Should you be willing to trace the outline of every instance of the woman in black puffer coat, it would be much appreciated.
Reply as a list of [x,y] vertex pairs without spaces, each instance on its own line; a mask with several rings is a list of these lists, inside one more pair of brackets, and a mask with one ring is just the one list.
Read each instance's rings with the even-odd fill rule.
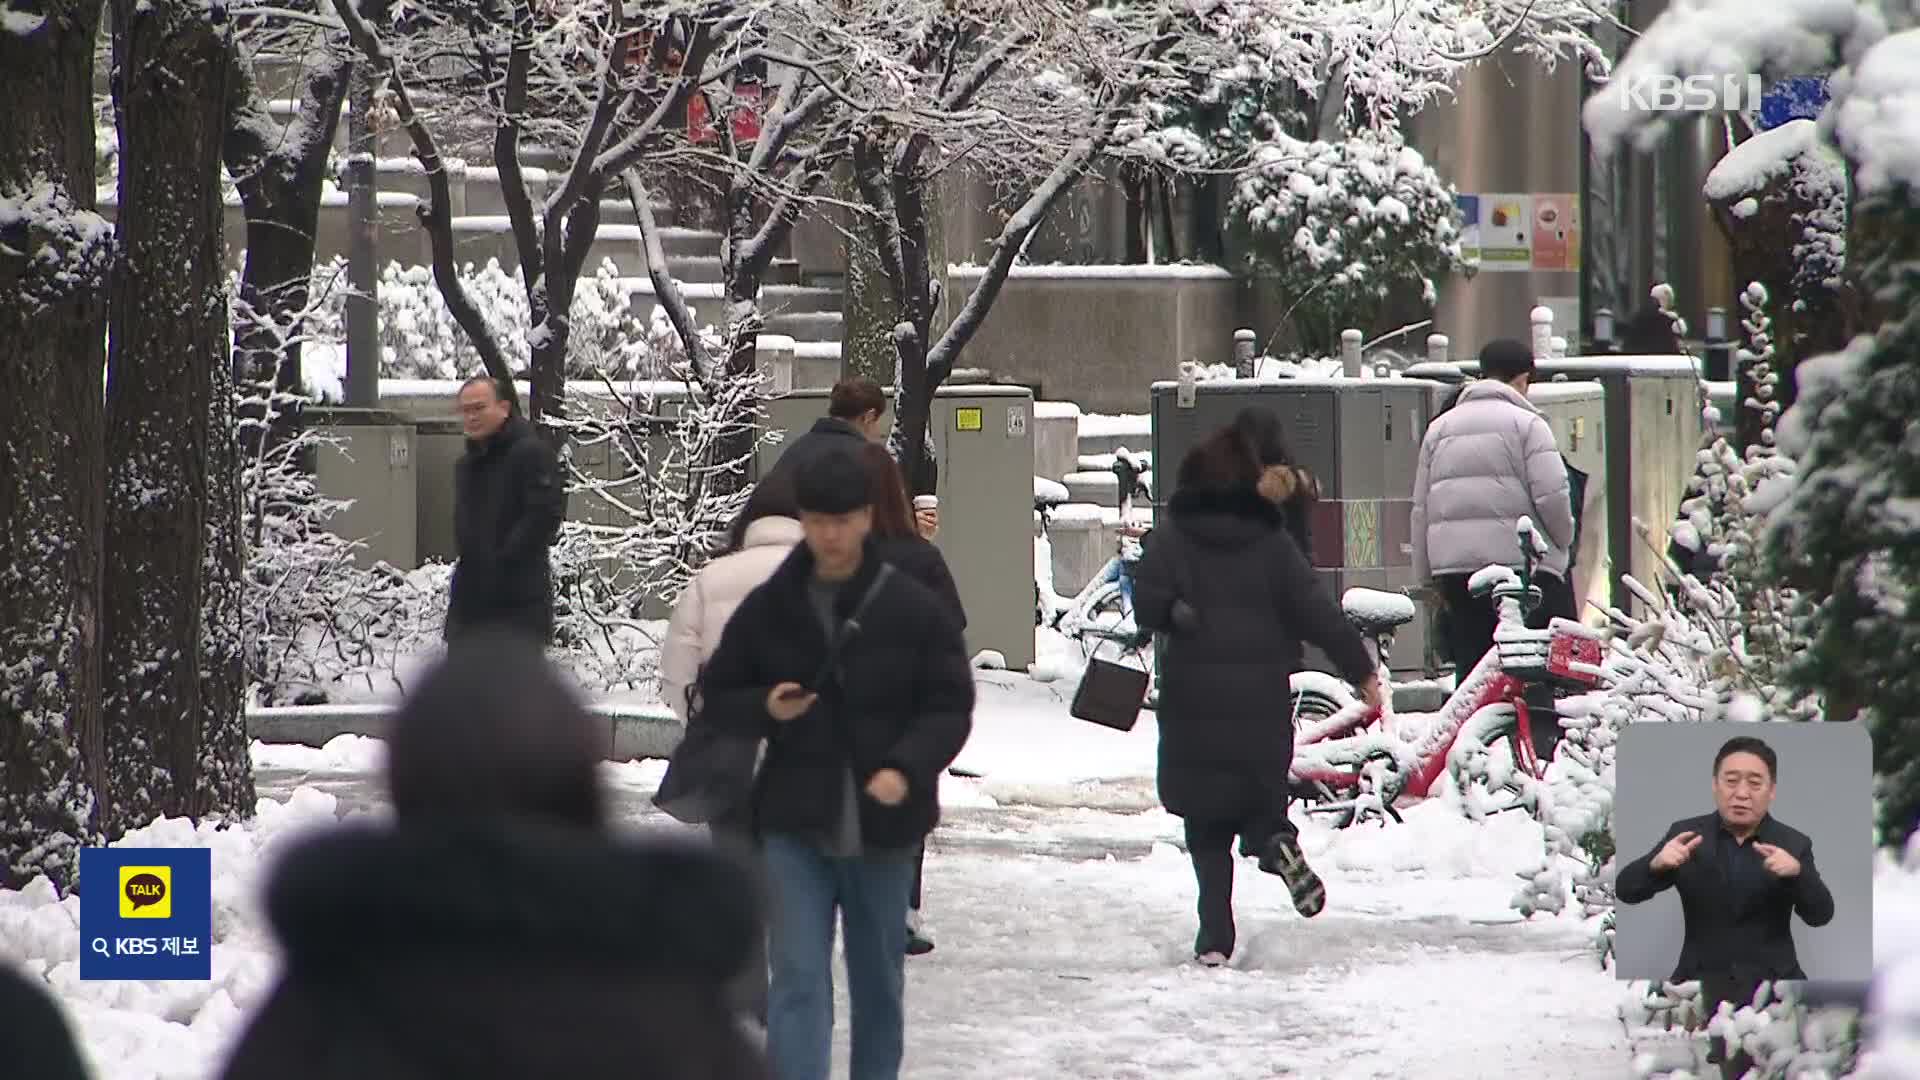
[[1209,967],[1226,963],[1236,944],[1231,902],[1233,842],[1259,854],[1260,869],[1283,877],[1300,913],[1311,917],[1325,906],[1324,887],[1304,859],[1287,814],[1294,730],[1287,709],[1290,676],[1300,662],[1303,640],[1317,644],[1371,703],[1381,692],[1368,649],[1318,580],[1287,522],[1286,506],[1298,498],[1307,482],[1296,469],[1272,459],[1285,449],[1249,438],[1253,425],[1235,423],[1196,447],[1180,465],[1176,491],[1135,570],[1135,614],[1138,625],[1159,635],[1160,682],[1158,788],[1167,811],[1182,818],[1199,889],[1200,930],[1194,952]]

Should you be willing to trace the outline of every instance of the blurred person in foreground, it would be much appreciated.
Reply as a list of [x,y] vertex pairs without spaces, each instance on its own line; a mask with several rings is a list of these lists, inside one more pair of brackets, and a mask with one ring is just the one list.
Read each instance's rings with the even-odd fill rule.
[[14,968],[11,963],[0,961],[0,1063],[8,1069],[7,1075],[36,1080],[86,1080],[88,1073],[71,1028],[55,995],[43,979]]
[[[663,697],[683,726],[697,721],[694,700],[700,672],[712,656],[730,619],[748,594],[765,582],[801,542],[802,532],[790,474],[768,478],[755,486],[730,534],[726,552],[706,564],[683,589],[674,606],[662,648],[660,666]],[[759,937],[736,993],[738,1005],[764,1029],[766,1021],[767,969],[764,937]],[[756,852],[750,806],[743,806],[739,815],[712,823],[711,828],[715,841],[740,853]]]
[[386,771],[395,816],[390,823],[342,825],[293,841],[272,869],[263,906],[285,956],[285,972],[242,1036],[222,1075],[228,1080],[631,1080],[762,1080],[767,1068],[726,999],[728,981],[740,973],[761,923],[758,886],[744,867],[707,847],[616,833],[598,772],[607,747],[607,723],[592,716],[531,640],[486,634],[470,641],[429,674],[394,717]]
[[1293,729],[1287,713],[1291,675],[1303,662],[1302,641],[1317,644],[1372,707],[1381,704],[1381,685],[1363,640],[1319,581],[1288,523],[1287,508],[1301,498],[1307,479],[1288,464],[1279,434],[1250,418],[1222,429],[1195,447],[1180,464],[1175,493],[1135,569],[1135,619],[1141,630],[1155,632],[1160,666],[1158,791],[1167,812],[1182,818],[1198,890],[1199,931],[1193,947],[1197,961],[1208,968],[1227,965],[1237,944],[1232,903],[1234,842],[1285,883],[1298,913],[1312,918],[1326,907],[1325,886],[1306,861],[1289,815]]
[[[962,598],[940,549],[930,542],[925,517],[914,512],[907,500],[905,482],[891,453],[877,443],[861,448],[861,459],[867,470],[873,502],[873,542],[878,556],[927,587],[964,630],[967,624]],[[936,948],[921,919],[923,891],[925,847],[923,843],[916,854],[913,883],[909,903],[907,949],[909,955],[925,955]]]
[[754,819],[772,894],[768,1051],[779,1080],[828,1080],[834,1021],[833,959],[836,916],[843,937],[851,1012],[851,1080],[896,1080],[904,1057],[906,924],[915,853],[939,819],[938,778],[962,750],[970,731],[975,685],[958,623],[929,589],[884,562],[873,539],[873,500],[868,472],[854,453],[835,451],[808,462],[794,476],[804,541],[768,580],[739,606],[701,678],[702,719],[769,741],[754,793]]

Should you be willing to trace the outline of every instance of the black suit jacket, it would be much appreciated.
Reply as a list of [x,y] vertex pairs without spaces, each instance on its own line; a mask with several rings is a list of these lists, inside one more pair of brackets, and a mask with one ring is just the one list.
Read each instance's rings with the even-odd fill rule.
[[[1621,903],[1640,904],[1670,887],[1678,888],[1685,922],[1684,944],[1672,976],[1673,982],[1727,976],[1756,980],[1805,979],[1791,934],[1791,917],[1796,911],[1810,927],[1824,926],[1835,914],[1833,895],[1817,873],[1810,837],[1770,817],[1763,819],[1751,842],[1767,843],[1787,851],[1801,863],[1801,873],[1787,880],[1766,875],[1764,889],[1743,906],[1735,905],[1715,856],[1719,816],[1714,813],[1674,822],[1651,851],[1626,865],[1618,874],[1615,891]],[[1687,862],[1667,873],[1654,873],[1650,863],[1667,841],[1690,830],[1704,839]]]

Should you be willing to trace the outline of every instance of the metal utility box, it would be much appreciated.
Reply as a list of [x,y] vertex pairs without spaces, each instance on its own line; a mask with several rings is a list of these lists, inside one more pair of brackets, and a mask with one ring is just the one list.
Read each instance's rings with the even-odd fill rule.
[[[960,385],[942,387],[935,395],[929,426],[937,450],[941,529],[936,541],[948,563],[966,607],[968,649],[974,652],[989,648],[1003,654],[1010,670],[1025,670],[1035,659],[1033,615],[1033,396],[1022,386]],[[777,459],[788,439],[804,432],[827,411],[827,389],[801,389],[767,402],[767,425],[786,436],[761,448],[757,465],[763,471]]]
[[416,441],[418,557],[420,561],[454,562],[458,555],[454,529],[455,498],[454,487],[455,465],[466,451],[466,439],[459,420],[431,419],[418,421]]
[[1579,546],[1570,577],[1580,605],[1579,620],[1589,623],[1604,622],[1604,608],[1613,602],[1608,512],[1607,447],[1604,388],[1593,381],[1541,382],[1530,387],[1529,398],[1548,420],[1559,449],[1568,462],[1588,476],[1581,512]]
[[349,504],[331,517],[326,528],[345,539],[363,541],[355,562],[364,567],[381,561],[403,570],[417,565],[417,487],[414,457],[416,428],[413,420],[400,414],[377,409],[324,406],[304,409],[302,421],[326,440],[313,454],[312,465],[318,493],[329,498],[349,500]]
[[[1310,537],[1314,566],[1335,600],[1351,587],[1403,592],[1420,584],[1412,578],[1411,496],[1421,440],[1434,407],[1437,385],[1421,379],[1391,379],[1320,379],[1228,380],[1194,383],[1192,404],[1182,406],[1178,382],[1156,382],[1151,390],[1152,448],[1156,465],[1155,506],[1164,506],[1175,492],[1179,462],[1194,445],[1226,425],[1245,407],[1263,407],[1277,414],[1298,464],[1318,478],[1322,498],[1313,511]],[[1397,633],[1392,657],[1396,670],[1425,671],[1431,667],[1427,611]],[[1330,667],[1318,649],[1307,646],[1307,663],[1324,671]]]
[[[1613,604],[1631,612],[1640,606],[1623,584],[1625,574],[1654,589],[1664,580],[1663,559],[1670,531],[1695,468],[1705,432],[1705,391],[1696,362],[1688,356],[1617,356],[1607,355],[1539,360],[1535,382],[1545,382],[1562,373],[1570,380],[1600,383],[1605,394],[1607,525]],[[1642,540],[1634,526],[1636,518],[1648,528],[1649,536]],[[1477,372],[1477,364],[1462,364],[1467,370]]]

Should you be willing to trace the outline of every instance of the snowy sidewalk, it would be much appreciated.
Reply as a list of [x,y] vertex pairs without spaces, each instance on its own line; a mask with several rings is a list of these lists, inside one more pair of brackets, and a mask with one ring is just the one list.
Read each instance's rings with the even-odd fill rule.
[[[1617,1015],[1624,987],[1598,969],[1588,944],[1592,929],[1574,916],[1519,921],[1507,907],[1521,869],[1541,851],[1537,825],[1514,815],[1471,825],[1438,801],[1412,809],[1405,824],[1336,832],[1309,821],[1302,841],[1329,884],[1330,909],[1310,922],[1295,915],[1281,883],[1241,863],[1236,901],[1243,944],[1231,970],[1203,972],[1190,963],[1194,890],[1177,822],[1158,808],[1151,781],[1155,743],[1151,713],[1132,734],[1113,733],[1068,718],[1063,698],[1072,687],[984,672],[975,736],[960,764],[982,778],[945,780],[946,821],[929,846],[926,917],[940,949],[909,964],[910,1080],[1049,1077],[1224,1080],[1241,1077],[1612,1080],[1627,1074],[1630,1051]],[[55,903],[49,889],[0,894],[0,955],[46,977],[65,1003],[102,1080],[205,1080],[271,984],[278,961],[257,906],[262,872],[288,836],[350,816],[387,813],[379,775],[383,745],[346,736],[325,747],[254,746],[262,813],[253,823],[221,833],[170,820],[129,836],[130,845],[212,847],[215,872],[214,980],[204,984],[80,983],[75,900]],[[682,830],[649,804],[664,765],[646,762],[605,766],[620,819],[632,827]]]

